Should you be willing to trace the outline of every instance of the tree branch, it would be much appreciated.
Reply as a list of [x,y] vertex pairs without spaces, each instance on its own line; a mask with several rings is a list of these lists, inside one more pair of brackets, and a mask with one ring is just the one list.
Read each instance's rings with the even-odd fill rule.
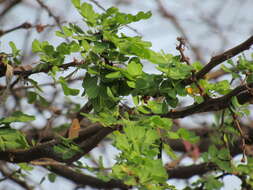
[[[26,70],[20,70],[20,68],[14,68],[13,74],[15,75],[19,75],[23,77],[28,77],[30,75],[43,72],[46,73],[50,71],[50,69],[54,66],[52,65],[48,65],[46,68],[38,70],[37,68],[36,70],[36,67],[32,69]],[[59,66],[59,68],[65,69],[69,69],[67,68],[71,67],[79,66],[85,63],[82,61],[79,62],[75,60],[74,61],[67,63],[64,64]],[[5,76],[5,72],[0,71],[2,72],[0,72],[0,77],[1,77]],[[0,66],[3,67],[3,66],[0,62]]]
[[[90,128],[80,134],[80,139],[76,139],[77,141],[83,138],[83,136],[87,136],[89,138],[79,143],[82,150],[82,152],[78,153],[72,157],[68,159],[63,159],[63,155],[60,154],[54,151],[54,146],[60,145],[61,141],[59,138],[55,139],[52,140],[24,150],[12,150],[0,151],[0,160],[2,160],[15,163],[26,162],[30,162],[30,161],[42,158],[51,158],[57,161],[65,163],[70,163],[77,160],[81,157],[86,154],[95,147],[97,146],[97,145],[100,141],[114,130],[113,128],[105,127],[96,127],[93,129]],[[90,136],[87,134],[92,134],[95,133],[94,135]]]
[[[247,39],[247,40],[240,44],[226,51],[211,58],[211,59],[208,64],[203,67],[200,71],[195,74],[196,80],[198,80],[202,78],[210,71],[215,67],[225,61],[235,56],[244,51],[249,49],[253,43],[253,36],[252,36]],[[192,78],[187,78],[189,79],[185,79],[183,82],[184,85],[188,85],[192,83]]]
[[199,104],[194,104],[190,106],[184,107],[177,110],[172,111],[162,115],[162,117],[166,117],[175,119],[178,118],[183,118],[190,115],[198,113],[209,112],[221,110],[227,108],[231,102],[231,99],[236,96],[237,97],[240,104],[243,104],[249,101],[253,98],[252,92],[248,92],[248,88],[252,88],[253,87],[253,83],[249,83],[249,84],[242,85],[237,87],[229,93],[228,94],[218,98],[208,99],[203,102]]
[[33,188],[29,186],[26,182],[20,179],[14,175],[15,173],[15,171],[10,173],[11,172],[5,171],[7,170],[3,168],[5,167],[0,166],[0,171],[5,178],[10,180],[22,187],[27,190],[32,190]]
[[111,180],[106,182],[94,177],[77,172],[71,169],[66,166],[61,166],[53,165],[55,166],[51,166],[51,171],[61,176],[78,184],[85,186],[90,186],[94,188],[104,188],[102,189],[111,188],[118,188],[124,190],[131,188],[120,181],[116,180]]
[[16,31],[14,30],[24,29],[28,29],[32,27],[32,25],[30,23],[26,22],[22,24],[13,28],[6,30],[0,30],[0,37],[11,32]]
[[11,2],[10,2],[0,14],[0,18],[1,18],[9,11],[21,2],[23,1],[21,0],[15,0]]
[[167,171],[169,176],[169,179],[174,179],[172,178],[181,179],[188,179],[193,176],[196,175],[202,175],[210,171],[215,170],[215,165],[208,163],[210,164],[204,163],[202,163],[202,164],[186,166],[180,166],[175,168],[169,169],[168,167]]

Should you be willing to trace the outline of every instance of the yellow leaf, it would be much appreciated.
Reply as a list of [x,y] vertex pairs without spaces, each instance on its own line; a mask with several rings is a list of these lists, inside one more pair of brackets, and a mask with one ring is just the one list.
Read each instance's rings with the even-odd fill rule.
[[187,87],[186,90],[188,94],[193,95],[199,94],[199,90],[197,88]]
[[68,138],[72,138],[70,139],[77,138],[79,136],[80,126],[79,120],[75,118],[76,119],[73,119],[71,126],[68,132]]
[[186,88],[187,93],[189,94],[193,94],[193,89],[191,87],[187,87],[189,88]]

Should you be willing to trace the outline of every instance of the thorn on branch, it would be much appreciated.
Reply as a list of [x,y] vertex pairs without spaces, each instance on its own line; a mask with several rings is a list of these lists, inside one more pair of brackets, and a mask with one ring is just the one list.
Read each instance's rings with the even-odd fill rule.
[[184,53],[186,41],[185,39],[181,37],[177,37],[178,42],[179,40],[179,45],[176,46],[176,48],[180,53],[181,57],[180,61],[183,62],[184,62],[188,65],[190,65],[190,61],[189,57],[185,56]]
[[[177,39],[179,42],[179,43],[176,47],[177,51],[178,50],[180,54],[180,60],[181,62],[185,62],[187,65],[191,65],[190,62],[190,58],[186,56],[185,57],[184,50],[185,52],[186,41],[185,39],[181,37],[177,37]],[[204,89],[198,84],[195,74],[195,70],[190,71],[192,72],[191,80],[194,82],[198,89],[200,94],[204,99],[205,100],[210,99],[210,97],[206,94],[204,93]]]

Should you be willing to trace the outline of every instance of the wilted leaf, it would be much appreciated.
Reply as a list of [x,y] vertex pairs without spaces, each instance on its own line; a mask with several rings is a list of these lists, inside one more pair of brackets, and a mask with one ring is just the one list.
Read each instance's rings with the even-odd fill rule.
[[73,139],[73,138],[77,138],[79,136],[80,126],[79,120],[75,118],[76,119],[73,119],[71,126],[69,129],[68,134],[68,138]]

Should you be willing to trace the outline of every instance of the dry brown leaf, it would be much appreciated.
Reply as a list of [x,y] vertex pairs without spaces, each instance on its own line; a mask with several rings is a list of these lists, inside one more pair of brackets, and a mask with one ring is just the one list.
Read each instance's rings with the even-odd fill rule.
[[70,139],[77,138],[79,136],[80,126],[79,120],[75,118],[76,119],[73,119],[71,126],[69,129],[68,134],[68,138],[72,138]]
[[5,75],[7,78],[11,78],[13,75],[13,67],[11,65],[7,64],[6,65],[6,70]]
[[26,71],[31,70],[34,68],[30,65],[24,65],[16,67],[13,69],[16,71]]

